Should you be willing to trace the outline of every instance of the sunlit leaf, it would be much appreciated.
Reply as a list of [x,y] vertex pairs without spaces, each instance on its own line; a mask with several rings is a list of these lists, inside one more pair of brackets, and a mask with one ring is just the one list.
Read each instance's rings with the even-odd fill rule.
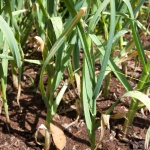
[[146,133],[145,142],[144,146],[146,148],[144,149],[149,149],[149,145],[150,137],[150,127],[149,127]]
[[145,94],[139,91],[128,91],[128,92],[122,95],[121,98],[126,97],[130,97],[135,98],[142,102],[144,105],[145,103],[145,105],[149,110],[150,112],[150,98]]

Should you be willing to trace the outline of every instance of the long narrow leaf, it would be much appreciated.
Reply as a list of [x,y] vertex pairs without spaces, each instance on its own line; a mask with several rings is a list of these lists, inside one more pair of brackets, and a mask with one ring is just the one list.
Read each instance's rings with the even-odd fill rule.
[[[128,81],[122,73],[118,67],[115,63],[111,57],[110,60],[109,59],[108,64],[111,69],[111,71],[113,71],[116,76],[122,84],[127,91],[133,90],[132,89],[132,88]],[[90,36],[93,42],[97,45],[100,52],[104,57],[106,51],[104,50],[102,44],[96,35],[91,35],[90,33]]]
[[73,29],[74,27],[79,21],[82,16],[86,11],[86,8],[82,8],[74,18],[70,24],[65,29],[61,35],[55,43],[51,49],[49,54],[46,59],[46,60],[43,65],[41,72],[40,79],[40,85],[42,96],[44,100],[47,100],[45,93],[43,81],[42,82],[43,78],[43,74],[46,67],[50,60],[54,55],[66,39],[67,37]]
[[100,14],[102,11],[103,10],[104,10],[106,6],[107,6],[110,1],[111,0],[104,0],[106,1],[102,1],[104,2],[100,4],[99,7],[91,20],[89,24],[89,32],[94,31],[95,27],[97,24],[100,18]]
[[146,55],[145,55],[143,47],[140,39],[139,34],[137,30],[136,23],[134,20],[134,16],[131,5],[129,1],[130,0],[123,0],[126,4],[128,8],[131,19],[130,21],[132,30],[133,38],[134,36],[135,43],[139,56],[145,72],[147,72],[146,59]]
[[13,33],[10,28],[6,22],[2,17],[1,15],[0,17],[0,29],[2,30],[3,34],[7,41],[10,49],[13,55],[13,57],[14,57],[17,64],[18,69],[19,71],[20,76],[21,74],[21,58],[18,46],[14,36]]
[[92,125],[90,113],[89,103],[88,99],[89,99],[88,95],[87,91],[88,93],[87,89],[86,80],[85,75],[86,77],[86,68],[88,66],[85,66],[86,64],[86,59],[84,59],[83,66],[84,66],[86,67],[84,67],[83,68],[83,73],[84,77],[82,79],[82,93],[83,105],[85,117],[87,128],[87,132],[88,130],[89,137],[91,137],[92,131]]
[[[86,34],[85,33],[84,29],[81,23],[79,21],[78,26],[79,30],[78,31],[79,36],[81,41],[85,56],[87,60],[88,66],[89,67],[90,75],[93,81],[93,83],[95,82],[94,77],[94,67],[92,63],[90,52],[89,48],[89,44],[87,38],[88,35]],[[75,16],[76,12],[76,10],[70,0],[65,0],[64,3],[66,4],[67,8],[71,14],[73,18]]]
[[108,40],[106,52],[101,66],[102,66],[101,71],[98,77],[98,80],[96,86],[94,90],[93,98],[94,100],[96,99],[102,84],[102,82],[104,78],[104,76],[108,62],[110,56],[112,44],[114,35],[115,27],[115,1],[113,0],[111,0],[110,5],[111,3],[111,13],[110,28],[109,36]]
[[68,85],[67,81],[66,81],[63,86],[59,93],[58,94],[55,101],[54,102],[54,103],[51,108],[51,117],[53,117],[56,113],[58,107],[65,92],[68,86]]

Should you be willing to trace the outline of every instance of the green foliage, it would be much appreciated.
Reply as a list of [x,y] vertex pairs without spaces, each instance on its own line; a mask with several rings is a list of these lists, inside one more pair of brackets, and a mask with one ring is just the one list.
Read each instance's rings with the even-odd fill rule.
[[[100,90],[103,89],[103,83],[107,75],[106,81],[110,81],[111,73],[113,72],[127,92],[124,96],[129,96],[133,97],[124,125],[124,132],[127,133],[127,127],[131,125],[132,123],[140,101],[149,108],[149,103],[145,93],[144,94],[145,89],[149,88],[149,73],[150,69],[149,65],[150,61],[146,56],[139,34],[138,27],[145,32],[148,30],[136,18],[137,14],[145,2],[145,0],[134,3],[127,0],[107,0],[103,1],[77,0],[60,0],[53,1],[43,0],[30,0],[26,1],[22,0],[19,1],[15,0],[12,1],[8,0],[5,1],[1,0],[0,5],[0,73],[2,92],[3,104],[8,124],[9,122],[9,117],[6,90],[7,84],[8,66],[8,62],[11,62],[12,78],[16,81],[18,92],[17,101],[19,106],[19,100],[21,89],[21,84],[22,64],[25,62],[31,63],[39,65],[40,79],[39,84],[42,97],[47,109],[46,123],[45,150],[48,150],[50,146],[50,124],[64,94],[70,84],[74,85],[75,80],[74,73],[80,75],[80,70],[82,74],[80,86],[82,92],[78,95],[83,106],[84,114],[87,127],[87,131],[91,142],[91,150],[95,149],[95,132],[97,128],[96,115],[97,114],[96,101],[99,95]],[[142,92],[134,92],[132,87],[126,77],[119,68],[118,65],[123,62],[123,59],[131,53],[134,48],[138,56],[143,68],[143,71],[137,85],[137,90]],[[35,28],[37,32],[37,36],[35,38],[40,46],[41,54],[42,52],[42,60],[24,59],[24,47],[29,35],[33,28]],[[100,61],[101,67],[98,76],[95,76],[95,62]],[[64,83],[55,99],[54,93],[57,89],[60,83]],[[63,75],[65,70],[68,72],[68,79],[64,81]],[[126,33],[129,33],[131,42],[127,41],[124,37]],[[48,80],[47,78],[46,88],[43,82],[43,78],[46,73]],[[120,51],[118,56],[113,56],[113,54],[118,47]],[[115,104],[107,110],[107,114],[110,113],[117,104]],[[109,93],[109,83],[107,83],[106,88]],[[80,54],[83,49],[83,55],[80,59]],[[147,142],[149,139],[149,135],[147,132]]]

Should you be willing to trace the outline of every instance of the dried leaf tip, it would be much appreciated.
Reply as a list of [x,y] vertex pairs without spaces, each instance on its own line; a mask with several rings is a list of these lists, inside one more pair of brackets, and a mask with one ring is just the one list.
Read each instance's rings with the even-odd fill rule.
[[84,13],[88,12],[87,11],[87,7],[83,7],[79,10],[82,11]]
[[34,37],[34,38],[40,45],[44,44],[44,42],[41,37],[37,36]]

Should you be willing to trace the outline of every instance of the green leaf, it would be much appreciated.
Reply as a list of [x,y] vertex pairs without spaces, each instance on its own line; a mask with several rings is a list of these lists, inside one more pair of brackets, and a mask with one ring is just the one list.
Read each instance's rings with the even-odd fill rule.
[[87,94],[87,98],[86,100],[83,96],[83,102],[84,100],[88,101],[88,106],[89,104],[88,108],[89,107],[88,109],[90,109],[92,115],[95,116],[96,114],[96,105],[95,101],[92,100],[93,91],[92,87],[92,83],[90,77],[89,70],[86,60],[85,61],[83,65],[83,78],[85,79],[83,79],[85,83],[84,82],[85,86],[85,87],[84,91],[85,89]]
[[57,96],[56,99],[53,104],[51,108],[51,116],[53,117],[56,113],[58,107],[65,92],[68,86],[68,81],[65,81],[64,85],[63,86]]
[[[113,59],[111,57],[108,62],[108,64],[111,69],[111,71],[113,71],[116,76],[122,84],[127,91],[131,91],[132,89],[132,88],[125,76],[120,70],[116,64],[115,63]],[[92,40],[98,47],[98,49],[102,55],[103,56],[104,56],[106,52],[102,44],[96,35],[92,34],[90,34],[90,36]]]
[[41,60],[34,60],[28,59],[24,59],[24,62],[27,62],[35,64],[42,65],[43,63],[43,61]]
[[0,54],[0,58],[3,59],[13,60],[15,59],[11,56],[3,54]]
[[21,59],[20,52],[18,46],[18,45],[12,31],[6,22],[2,17],[1,15],[0,17],[0,29],[2,30],[4,37],[5,37],[11,51],[17,65],[19,72],[19,79],[21,79]]
[[[88,34],[85,34],[85,31],[82,24],[81,23],[80,21],[78,24],[78,29],[79,29],[78,31],[78,35],[81,41],[81,42],[85,56],[87,60],[88,65],[90,73],[90,75],[93,81],[92,80],[93,84],[95,82],[94,78],[95,80],[94,75],[94,67],[92,63],[90,51],[89,47],[88,38],[87,39]],[[69,0],[64,0],[65,5],[66,3],[67,8],[72,16],[73,17],[75,16],[77,12],[75,11],[78,10],[83,1],[80,1],[80,5],[78,2],[77,6],[76,4],[74,9],[73,2]]]
[[[45,61],[41,70],[40,79],[40,87],[43,99],[46,103],[47,100],[46,93],[45,93],[43,81],[42,82],[43,78],[43,74],[46,68],[46,67],[49,63],[49,62],[51,59],[55,54],[66,39],[75,26],[79,21],[83,14],[85,13],[86,9],[87,8],[81,8],[77,15],[76,15],[70,23],[64,30],[63,32],[55,43],[51,49],[49,54],[48,55]],[[47,107],[49,107],[48,105]]]
[[108,62],[110,56],[112,45],[114,35],[115,27],[115,14],[116,16],[115,9],[115,1],[113,0],[110,1],[111,7],[111,13],[110,26],[110,30],[108,39],[106,52],[105,55],[103,59],[102,65],[100,73],[98,77],[98,80],[96,86],[94,90],[93,99],[95,100],[97,97],[99,93],[102,83],[102,82],[104,78],[105,73]]
[[18,68],[21,68],[21,58],[18,46],[12,31],[6,22],[2,17],[1,15],[0,17],[0,29],[2,30],[3,34],[6,39],[10,49],[14,57],[17,64]]
[[58,38],[62,33],[64,29],[63,27],[63,23],[61,18],[59,17],[53,17],[49,19],[51,20],[53,27],[53,29],[55,33],[56,39],[58,39]]
[[146,60],[146,56],[144,52],[144,51],[140,38],[139,34],[137,29],[136,22],[134,19],[136,18],[134,18],[134,14],[132,8],[132,7],[129,0],[123,0],[126,4],[128,8],[130,16],[131,17],[130,22],[132,30],[132,32],[134,39],[137,50],[142,64],[143,66],[143,71],[146,72],[147,72]]
[[90,102],[88,95],[87,87],[86,82],[86,77],[85,79],[86,73],[86,71],[87,65],[85,61],[87,60],[85,58],[83,63],[84,68],[83,66],[83,71],[82,86],[82,94],[81,94],[83,102],[83,105],[85,117],[87,128],[88,134],[90,138],[92,134],[92,123],[90,113],[89,100]]
[[104,2],[100,4],[96,12],[91,20],[89,24],[89,34],[92,30],[93,32],[100,18],[100,15],[101,13],[106,7],[110,1],[111,0],[104,0],[106,1],[102,1]]
[[144,105],[145,103],[145,105],[149,110],[150,112],[150,98],[148,96],[141,92],[137,91],[128,91],[128,92],[122,95],[121,98],[126,97],[130,97],[135,98],[142,102]]

